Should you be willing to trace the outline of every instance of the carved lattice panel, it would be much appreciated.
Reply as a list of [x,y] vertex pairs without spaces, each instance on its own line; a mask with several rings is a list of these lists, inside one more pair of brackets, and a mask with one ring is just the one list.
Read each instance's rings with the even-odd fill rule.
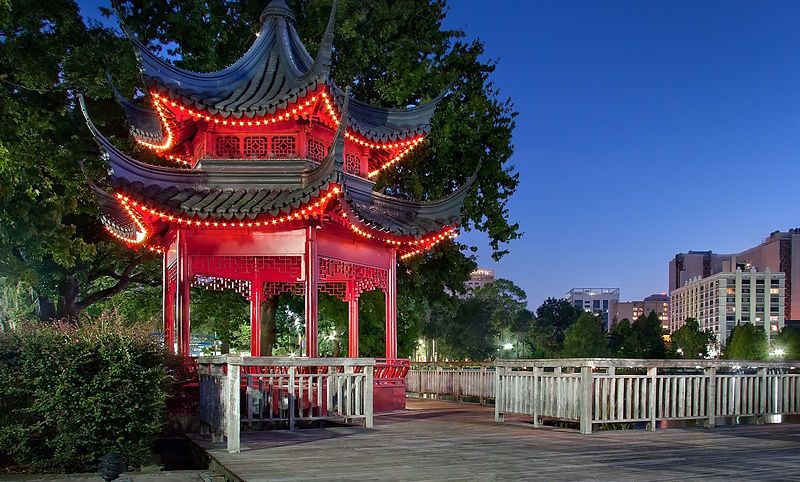
[[347,280],[353,280],[356,296],[364,292],[379,289],[384,292],[387,292],[388,274],[388,270],[344,262],[337,260],[326,258],[320,258],[320,280],[322,283],[341,282]]
[[347,301],[346,282],[326,282],[319,284],[319,290],[324,293],[337,298],[343,301]]
[[241,156],[240,151],[240,139],[236,136],[224,135],[226,136],[218,136],[215,141],[215,152],[218,158],[238,158]]
[[191,286],[216,291],[233,291],[238,293],[246,299],[250,300],[250,292],[251,286],[250,281],[240,280],[227,278],[206,276],[195,276],[192,281]]
[[349,173],[358,174],[360,171],[360,159],[356,154],[346,153],[345,157],[344,166],[345,171]]
[[264,282],[264,294],[265,298],[286,293],[290,293],[296,296],[303,296],[305,291],[304,282]]
[[300,256],[228,256],[196,255],[192,257],[192,272],[198,275],[232,277],[248,277],[254,274],[256,270],[263,272],[268,276],[279,276],[283,278],[298,279],[301,275],[301,268],[302,264]]
[[309,159],[315,162],[320,163],[324,159],[326,154],[324,145],[321,141],[314,139],[309,139],[308,144],[308,155]]
[[293,136],[273,136],[271,142],[271,149],[273,157],[289,157],[296,156],[297,154],[296,138]]
[[245,158],[264,158],[268,156],[268,138],[265,136],[246,136],[244,139],[244,144],[243,153]]

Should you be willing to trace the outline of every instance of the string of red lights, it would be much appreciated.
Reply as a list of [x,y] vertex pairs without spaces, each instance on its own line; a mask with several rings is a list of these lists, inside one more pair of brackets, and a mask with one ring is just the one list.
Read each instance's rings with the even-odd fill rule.
[[[340,115],[332,101],[330,94],[323,88],[316,91],[310,91],[311,97],[291,108],[287,107],[284,111],[278,114],[260,116],[249,119],[230,119],[200,111],[187,106],[180,99],[174,100],[167,95],[154,90],[150,92],[151,97],[165,134],[164,142],[157,144],[140,137],[135,138],[137,143],[152,150],[170,160],[184,166],[191,166],[190,162],[181,156],[165,152],[175,146],[175,135],[170,121],[165,114],[165,110],[184,113],[195,119],[226,126],[249,127],[258,127],[285,121],[314,111],[317,105],[321,101],[329,121],[333,127],[338,127]],[[376,150],[385,150],[391,153],[391,157],[377,168],[370,171],[367,176],[372,179],[385,170],[397,164],[424,140],[424,134],[398,141],[381,143],[372,142],[354,133],[350,130],[346,130],[345,135],[346,139],[359,145]]]

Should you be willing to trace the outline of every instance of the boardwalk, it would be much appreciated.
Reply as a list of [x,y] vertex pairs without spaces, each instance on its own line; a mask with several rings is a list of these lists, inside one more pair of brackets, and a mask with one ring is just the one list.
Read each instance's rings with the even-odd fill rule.
[[376,417],[374,430],[352,427],[263,432],[242,432],[242,453],[228,454],[222,445],[198,440],[202,447],[233,476],[248,481],[271,480],[592,480],[683,480],[697,478],[725,480],[800,480],[800,424],[726,427],[707,430],[699,428],[661,430],[657,432],[632,431],[604,432],[583,436],[575,431],[549,428],[535,429],[521,420],[508,419],[502,426],[493,422],[493,409],[466,404],[409,400],[409,412]]

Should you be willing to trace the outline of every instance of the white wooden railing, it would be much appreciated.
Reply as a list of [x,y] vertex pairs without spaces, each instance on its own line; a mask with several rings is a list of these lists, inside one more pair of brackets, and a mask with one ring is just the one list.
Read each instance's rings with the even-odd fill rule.
[[773,363],[743,361],[669,360],[587,359],[563,359],[559,360],[521,360],[496,362],[495,379],[495,419],[501,423],[507,413],[530,415],[536,427],[543,418],[566,421],[578,422],[582,433],[589,434],[595,424],[646,422],[650,430],[655,430],[658,420],[704,420],[707,426],[713,427],[718,417],[759,417],[763,420],[772,415],[800,414],[800,361]]
[[290,358],[217,356],[197,358],[200,390],[200,411],[201,433],[211,434],[212,440],[217,441],[227,438],[228,453],[240,452],[240,427],[255,429],[268,423],[287,423],[290,430],[294,430],[297,420],[342,420],[346,422],[362,421],[367,428],[373,427],[373,379],[374,359],[324,358]]
[[482,404],[488,399],[494,398],[494,385],[495,381],[494,366],[490,363],[479,363],[459,362],[455,363],[439,362],[426,363],[412,362],[407,377],[407,392],[414,396],[432,395],[436,397],[446,396],[460,399],[467,397],[477,398]]

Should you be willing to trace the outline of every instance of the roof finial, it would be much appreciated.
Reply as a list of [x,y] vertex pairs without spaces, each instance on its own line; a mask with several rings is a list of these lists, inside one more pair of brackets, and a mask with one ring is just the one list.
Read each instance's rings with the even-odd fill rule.
[[319,71],[319,73],[327,77],[330,73],[333,42],[333,34],[335,22],[335,16],[338,5],[338,0],[333,0],[328,22],[315,59],[315,66]]
[[294,23],[296,20],[292,11],[284,0],[271,0],[269,4],[265,8],[262,13],[260,19],[261,23],[264,23],[267,18],[271,16],[282,16]]

